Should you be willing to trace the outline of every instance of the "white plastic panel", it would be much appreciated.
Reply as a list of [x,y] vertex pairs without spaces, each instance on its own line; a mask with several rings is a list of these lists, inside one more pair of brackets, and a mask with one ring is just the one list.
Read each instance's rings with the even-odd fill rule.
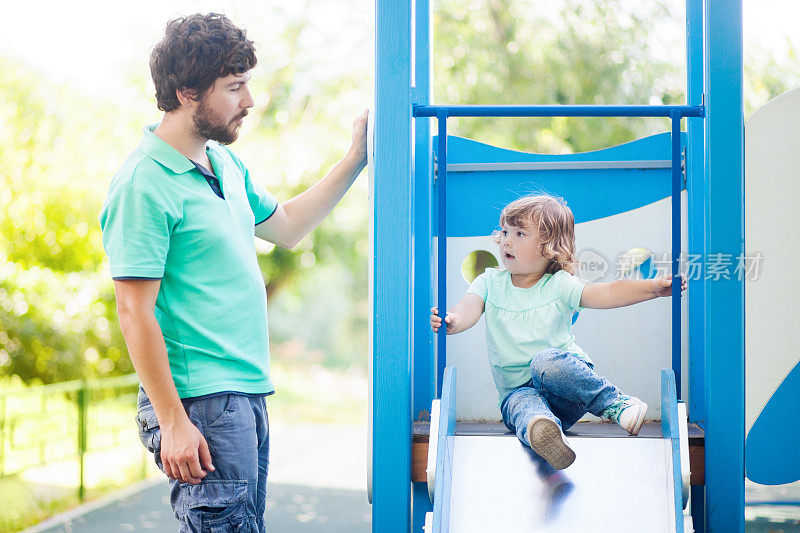
[[[746,123],[745,150],[745,236],[746,256],[762,255],[758,279],[745,284],[745,370],[746,403],[745,412],[745,427],[748,432],[761,411],[779,385],[800,359],[800,308],[794,304],[800,296],[800,287],[794,279],[800,259],[800,249],[797,245],[796,231],[800,224],[800,209],[796,206],[800,194],[800,158],[797,153],[800,142],[800,89],[795,89],[770,101],[754,113]],[[796,419],[798,410],[785,412]]]

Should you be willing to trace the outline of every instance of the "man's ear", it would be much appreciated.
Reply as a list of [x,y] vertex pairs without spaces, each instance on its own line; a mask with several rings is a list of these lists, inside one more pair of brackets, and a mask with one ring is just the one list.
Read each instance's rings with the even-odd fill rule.
[[191,107],[198,102],[197,95],[197,91],[191,89],[185,88],[177,89],[176,92],[177,97],[182,107]]

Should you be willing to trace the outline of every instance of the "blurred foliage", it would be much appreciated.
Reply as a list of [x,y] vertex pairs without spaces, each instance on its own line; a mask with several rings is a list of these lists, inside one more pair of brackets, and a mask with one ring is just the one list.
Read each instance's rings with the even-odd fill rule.
[[[56,83],[19,61],[0,57],[0,373],[32,383],[121,374],[132,371],[119,326],[97,219],[111,177],[140,139],[142,125],[159,121],[144,61],[121,73],[127,88],[105,100],[86,98],[77,88]],[[442,0],[434,3],[434,102],[458,104],[670,104],[683,102],[685,73],[682,67],[683,2],[673,0],[636,3],[628,0],[554,0],[545,7],[530,0]],[[316,2],[309,0],[293,3],[268,2],[253,8],[233,7],[229,13],[259,44],[257,69],[251,85],[256,103],[234,148],[252,174],[282,202],[308,187],[336,163],[349,146],[352,120],[369,104],[373,84],[371,56],[370,0]],[[337,367],[366,368],[368,307],[367,300],[368,209],[366,179],[363,175],[336,210],[292,251],[257,242],[260,266],[267,284],[273,357],[287,363],[308,362]],[[453,133],[514,149],[552,154],[598,149],[667,129],[662,119],[541,119],[450,119]],[[776,95],[800,84],[797,51],[788,44],[786,58],[752,47],[746,58],[746,100],[748,113]]]
[[[554,0],[544,9],[531,1],[475,0],[465,3],[455,0],[445,0],[435,14],[436,43],[434,57],[435,101],[456,104],[675,104],[683,102],[685,78],[681,66],[659,56],[657,52],[664,43],[655,39],[655,28],[671,28],[667,35],[681,37],[681,13],[671,13],[670,7],[675,3],[662,0],[635,4],[621,0]],[[666,119],[594,118],[528,118],[453,119],[453,133],[512,149],[543,153],[568,153],[593,150],[629,141],[668,128]]]
[[[667,105],[684,104],[686,79],[685,62],[684,3],[678,0],[659,0],[638,3],[627,0],[553,0],[545,7],[530,0],[443,0],[435,4],[434,95],[435,103],[462,104],[540,104],[628,105],[633,104]],[[574,153],[604,148],[670,129],[667,119],[653,118],[450,118],[450,133],[513,149],[541,153]],[[745,74],[746,116],[770,99],[800,85],[800,63],[797,50],[787,38],[785,54],[781,58],[753,43],[746,43]]]
[[769,100],[792,89],[800,88],[800,51],[787,39],[785,49],[777,55],[774,51],[767,50],[754,43],[745,47],[745,59],[744,66],[745,88],[744,94],[745,106],[745,117],[749,117],[752,113]]
[[[86,100],[77,88],[56,84],[21,62],[0,57],[0,211],[0,375],[17,376],[27,383],[48,383],[83,377],[101,377],[133,371],[117,321],[114,296],[97,219],[111,177],[140,138],[142,125],[159,121],[150,80],[137,69],[123,74],[128,82],[130,102]],[[233,146],[256,178],[282,202],[312,185],[344,155],[349,145],[353,119],[367,106],[371,72],[367,65],[356,71],[329,69],[319,73],[319,62],[300,45],[310,35],[318,35],[324,20],[315,20],[297,6],[266,6],[247,28],[269,25],[282,28],[260,59],[253,89],[257,102],[240,140]],[[307,359],[331,366],[366,368],[367,214],[366,183],[358,183],[329,218],[292,251],[257,242],[259,258],[270,300],[272,350],[289,361]],[[369,43],[368,30],[357,38]]]
[[7,125],[0,133],[0,231],[0,371],[4,374],[17,375],[25,381],[49,383],[77,378],[129,373],[132,369],[117,322],[111,280],[101,271],[104,260],[97,217],[105,189],[103,185],[119,161],[112,158],[130,139],[123,137],[133,125],[121,123],[119,116],[135,121],[134,113],[111,113],[96,103],[93,110],[70,88],[43,82],[36,73],[13,61],[0,58],[0,123]]

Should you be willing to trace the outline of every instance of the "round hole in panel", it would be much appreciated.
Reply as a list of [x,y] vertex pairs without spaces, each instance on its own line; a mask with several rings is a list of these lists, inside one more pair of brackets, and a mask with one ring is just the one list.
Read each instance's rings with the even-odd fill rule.
[[476,250],[467,255],[463,261],[461,267],[462,275],[466,282],[471,283],[480,274],[484,272],[486,268],[498,266],[498,262],[495,256],[489,252],[484,250]]

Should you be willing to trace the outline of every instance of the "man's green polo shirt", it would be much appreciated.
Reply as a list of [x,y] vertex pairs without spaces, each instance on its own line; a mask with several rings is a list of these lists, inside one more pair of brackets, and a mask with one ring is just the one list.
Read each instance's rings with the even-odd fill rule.
[[144,137],[136,150],[129,156],[113,179],[100,216],[104,247],[108,255],[112,278],[161,278],[155,314],[164,336],[172,374],[179,396],[186,398],[227,391],[267,395],[274,390],[270,377],[265,285],[258,265],[254,242],[254,226],[270,217],[278,207],[276,199],[253,181],[244,165],[225,146],[209,141],[207,152],[225,198],[216,195],[194,163],[153,133],[155,124],[145,128]]

